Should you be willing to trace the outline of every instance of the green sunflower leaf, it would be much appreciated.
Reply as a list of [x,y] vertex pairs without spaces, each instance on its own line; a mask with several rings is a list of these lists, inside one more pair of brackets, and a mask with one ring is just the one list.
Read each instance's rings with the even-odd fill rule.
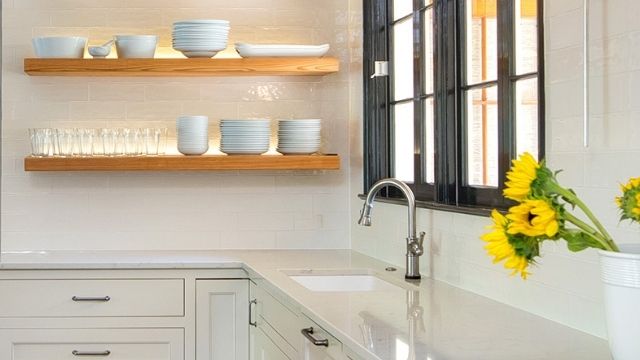
[[602,245],[584,232],[579,230],[564,230],[560,236],[566,240],[568,249],[573,252],[578,252],[590,248],[605,249]]

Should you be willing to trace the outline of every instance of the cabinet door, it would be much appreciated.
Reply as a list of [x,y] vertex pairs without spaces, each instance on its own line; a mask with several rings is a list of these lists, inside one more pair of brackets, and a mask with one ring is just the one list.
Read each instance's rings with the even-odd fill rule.
[[196,280],[196,360],[247,360],[249,356],[249,331],[248,327],[249,295],[249,280]]
[[250,360],[291,360],[260,328],[252,327],[251,330],[250,340],[251,346],[251,355]]

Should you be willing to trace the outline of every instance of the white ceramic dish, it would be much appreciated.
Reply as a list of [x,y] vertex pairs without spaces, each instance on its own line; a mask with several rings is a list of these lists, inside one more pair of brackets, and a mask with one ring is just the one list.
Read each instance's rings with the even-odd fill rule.
[[55,37],[37,37],[32,39],[33,48],[37,57],[42,58],[83,58],[85,47],[88,39],[84,37],[66,36]]
[[228,25],[231,23],[227,20],[215,19],[192,19],[188,20],[183,20],[174,22],[174,26],[186,25],[190,25],[194,24],[198,25],[205,24],[223,24]]
[[119,58],[154,58],[157,45],[158,36],[154,35],[115,35],[116,43],[116,50]]
[[328,44],[318,45],[288,45],[266,44],[256,44],[236,43],[235,46],[236,50],[240,55],[242,57],[322,57],[329,51],[330,47]]

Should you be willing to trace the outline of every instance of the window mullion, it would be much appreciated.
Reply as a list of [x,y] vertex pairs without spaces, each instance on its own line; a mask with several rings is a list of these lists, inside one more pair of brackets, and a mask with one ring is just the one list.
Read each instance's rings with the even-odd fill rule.
[[501,189],[506,179],[506,170],[509,168],[511,160],[516,157],[516,146],[515,141],[516,133],[515,124],[516,120],[515,111],[515,87],[510,78],[515,75],[514,10],[513,1],[498,1],[497,6],[498,46],[498,122],[499,142],[498,181],[499,189]]

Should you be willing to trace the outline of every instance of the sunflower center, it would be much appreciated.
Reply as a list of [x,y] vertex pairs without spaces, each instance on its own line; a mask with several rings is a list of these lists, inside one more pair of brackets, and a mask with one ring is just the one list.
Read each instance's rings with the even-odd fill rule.
[[527,220],[530,225],[533,225],[532,222],[536,217],[536,215],[535,215],[530,212],[527,215]]

